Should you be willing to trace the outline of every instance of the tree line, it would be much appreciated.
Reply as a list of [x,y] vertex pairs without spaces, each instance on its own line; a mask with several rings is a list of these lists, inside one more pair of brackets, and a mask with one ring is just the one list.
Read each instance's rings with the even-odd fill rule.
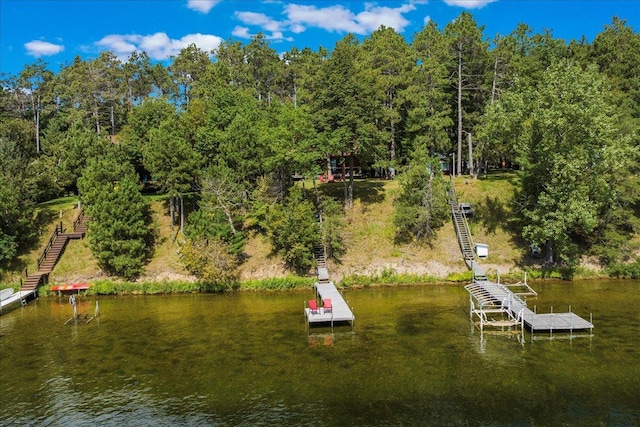
[[[592,42],[559,40],[549,30],[538,34],[522,23],[510,34],[488,39],[471,14],[466,11],[442,28],[432,20],[409,40],[384,25],[361,41],[349,33],[330,50],[292,49],[279,55],[261,33],[246,44],[229,40],[210,53],[190,44],[167,64],[153,63],[145,52],[135,52],[123,63],[111,52],[102,52],[95,60],[77,58],[54,74],[41,59],[14,75],[3,76],[0,98],[1,226],[0,263],[7,265],[37,237],[36,204],[70,192],[78,193],[91,219],[89,238],[93,254],[105,271],[128,278],[140,273],[153,248],[154,230],[147,205],[139,190],[143,183],[169,195],[172,220],[184,236],[181,249],[186,266],[205,281],[217,285],[233,282],[248,230],[265,233],[292,269],[304,273],[313,263],[311,247],[322,240],[337,257],[341,252],[342,211],[353,206],[354,173],[345,173],[342,204],[311,189],[293,192],[295,176],[315,177],[327,171],[332,157],[338,158],[344,171],[353,171],[356,158],[367,174],[394,178],[399,171],[402,189],[396,205],[397,240],[428,242],[447,218],[445,187],[438,169],[442,158],[453,159],[452,172],[477,177],[492,165],[507,162],[520,170],[520,190],[513,201],[516,225],[526,240],[546,249],[548,263],[572,270],[583,253],[594,255],[611,268],[633,261],[640,214],[638,173],[640,106],[640,35],[616,17]],[[194,207],[185,215],[185,197]]]

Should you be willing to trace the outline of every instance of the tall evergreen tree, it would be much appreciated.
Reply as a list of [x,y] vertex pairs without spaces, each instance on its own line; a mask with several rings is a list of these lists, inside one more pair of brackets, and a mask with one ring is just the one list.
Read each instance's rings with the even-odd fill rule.
[[[457,144],[457,159],[456,172],[460,176],[462,168],[462,151],[464,135],[473,132],[473,128],[484,108],[485,96],[485,78],[488,61],[487,46],[483,33],[484,26],[479,27],[470,13],[464,12],[445,27],[445,32],[451,44],[451,53],[455,60],[455,67],[451,71],[455,79],[454,83],[456,96],[456,111],[457,126],[456,130]],[[471,154],[468,159],[470,169],[472,160]],[[470,170],[471,175],[475,172]]]
[[395,175],[394,171],[399,166],[398,155],[401,150],[400,143],[404,134],[407,112],[407,90],[416,61],[413,51],[409,47],[405,39],[392,28],[382,26],[375,31],[363,42],[359,64],[363,76],[367,76],[366,80],[371,82],[375,99],[379,106],[376,116],[376,121],[384,139],[388,140],[388,152],[387,165],[391,172],[391,176]]
[[192,44],[182,49],[178,55],[173,59],[173,63],[170,65],[169,70],[173,81],[178,90],[177,97],[175,100],[178,105],[185,107],[189,104],[191,97],[191,91],[192,87],[204,74],[210,62],[209,54],[201,50],[195,44]]
[[35,171],[33,162],[19,142],[7,135],[4,125],[0,125],[0,265],[5,266],[22,250],[23,250],[38,237],[38,215],[36,210],[34,181]]
[[[330,58],[323,63],[319,78],[320,84],[314,104],[313,113],[316,118],[320,135],[326,141],[325,150],[327,158],[331,155],[342,155],[352,162],[355,156],[380,158],[375,151],[379,149],[379,144],[383,141],[374,121],[376,108],[372,88],[358,71],[359,67],[356,61],[360,58],[360,44],[352,33],[337,42]],[[345,180],[344,191],[345,206],[351,207],[353,203],[353,173],[349,182]]]
[[614,17],[612,23],[606,26],[604,31],[597,35],[592,45],[591,58],[598,66],[600,71],[608,76],[612,86],[612,100],[619,106],[618,111],[622,112],[621,119],[629,130],[637,129],[640,123],[640,72],[640,33],[634,33],[632,28],[624,20]]
[[152,235],[150,225],[150,211],[140,192],[137,175],[131,165],[121,161],[112,153],[105,157],[91,161],[78,181],[81,199],[87,214],[90,218],[88,238],[92,252],[100,267],[107,273],[129,279],[137,277],[142,271],[145,263],[150,255]]
[[31,65],[27,65],[19,74],[20,85],[23,89],[23,93],[29,98],[29,107],[33,121],[36,147],[35,148],[36,152],[40,153],[42,148],[40,139],[41,135],[41,127],[42,111],[45,105],[51,105],[52,101],[51,92],[49,88],[53,79],[53,73],[47,69],[47,65],[43,60],[39,60]]
[[145,167],[169,195],[170,201],[172,225],[175,219],[176,201],[179,201],[178,209],[180,220],[180,230],[184,229],[184,211],[183,200],[184,194],[192,190],[199,172],[202,159],[189,143],[185,140],[183,127],[179,115],[175,114],[162,122],[158,128],[152,129],[149,133],[149,141],[143,148],[143,163]]
[[250,43],[244,46],[243,50],[248,72],[253,84],[253,88],[260,103],[267,106],[271,105],[271,98],[274,92],[277,92],[277,84],[282,74],[282,65],[277,52],[270,47],[263,33],[259,33],[252,38]]
[[321,47],[316,51],[312,51],[309,47],[299,50],[295,47],[283,54],[284,68],[280,84],[281,97],[286,100],[291,100],[296,108],[300,106],[309,106],[319,85],[318,76],[322,63],[328,56],[328,51]]
[[447,153],[450,148],[450,139],[448,131],[453,125],[451,104],[449,102],[449,70],[452,59],[449,52],[449,43],[445,35],[440,31],[434,21],[430,21],[423,29],[414,36],[411,46],[416,56],[418,64],[408,91],[408,97],[410,104],[408,122],[408,135],[412,141],[414,150],[420,150],[432,153]]

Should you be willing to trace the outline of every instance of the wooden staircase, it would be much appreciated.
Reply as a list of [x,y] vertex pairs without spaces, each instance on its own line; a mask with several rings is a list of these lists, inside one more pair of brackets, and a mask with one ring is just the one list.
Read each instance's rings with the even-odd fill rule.
[[[326,262],[327,254],[326,248],[324,242],[320,241],[314,245],[313,252],[314,257],[316,261],[316,270],[318,278],[318,283],[322,284],[329,283],[330,281]],[[322,211],[317,212],[317,218],[321,228],[322,226]]]
[[318,283],[330,283],[326,260],[326,253],[324,245],[319,243],[314,246],[313,252],[316,263],[316,268],[318,279]]
[[34,291],[42,283],[46,283],[49,274],[54,268],[61,255],[64,250],[69,239],[82,239],[87,231],[87,228],[83,211],[81,210],[73,225],[73,232],[65,233],[61,222],[55,228],[37,263],[38,267],[36,271],[30,274],[26,274],[26,278],[21,287],[20,291]]

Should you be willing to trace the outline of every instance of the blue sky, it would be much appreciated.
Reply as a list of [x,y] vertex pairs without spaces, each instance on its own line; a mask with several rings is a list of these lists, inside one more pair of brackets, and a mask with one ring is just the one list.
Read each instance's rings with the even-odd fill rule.
[[55,71],[78,55],[86,59],[95,58],[102,50],[110,50],[124,61],[133,50],[146,51],[154,61],[164,61],[192,42],[205,51],[215,49],[221,41],[232,39],[245,43],[258,32],[264,33],[275,50],[281,53],[294,47],[317,50],[319,46],[332,50],[335,42],[350,32],[365,37],[381,25],[392,27],[409,40],[429,20],[436,22],[441,29],[464,10],[471,12],[479,25],[485,25],[485,37],[490,40],[497,34],[508,35],[520,23],[526,23],[537,33],[549,28],[555,37],[568,41],[585,36],[589,42],[616,16],[625,20],[636,32],[640,31],[640,0],[384,0],[375,2],[326,0],[221,0],[0,0],[0,73],[16,74],[27,64],[32,64],[39,58],[48,63],[51,70]]

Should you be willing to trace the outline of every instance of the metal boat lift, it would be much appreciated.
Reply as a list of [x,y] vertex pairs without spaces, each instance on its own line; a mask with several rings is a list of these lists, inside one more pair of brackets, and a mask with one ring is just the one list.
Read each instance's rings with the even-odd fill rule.
[[[592,314],[589,321],[573,313],[569,306],[569,312],[561,313],[552,313],[539,314],[528,308],[525,300],[511,290],[508,285],[503,285],[486,280],[476,280],[465,287],[470,296],[470,319],[474,321],[474,316],[478,317],[477,325],[481,331],[487,326],[502,327],[520,327],[523,331],[525,327],[533,334],[537,332],[548,332],[552,337],[554,333],[563,332],[572,335],[574,331],[583,331],[588,330],[591,335],[594,326],[592,322]],[[488,317],[493,314],[500,314],[501,318],[496,320]],[[528,285],[524,284],[530,290],[527,294],[536,293]]]

